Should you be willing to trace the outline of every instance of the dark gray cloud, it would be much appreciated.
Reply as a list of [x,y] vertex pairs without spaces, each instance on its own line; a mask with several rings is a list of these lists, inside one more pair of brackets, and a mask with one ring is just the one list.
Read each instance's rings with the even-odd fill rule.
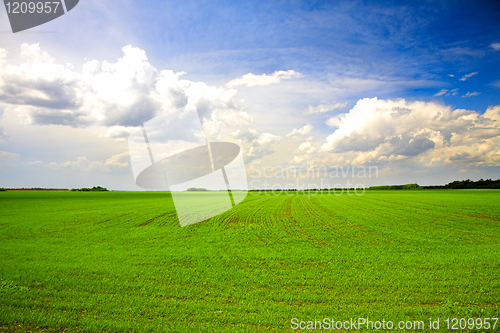
[[391,155],[416,156],[426,151],[435,147],[435,143],[429,139],[426,135],[422,134],[414,136],[406,134],[404,135],[395,137],[390,140],[389,141],[392,147],[390,154]]

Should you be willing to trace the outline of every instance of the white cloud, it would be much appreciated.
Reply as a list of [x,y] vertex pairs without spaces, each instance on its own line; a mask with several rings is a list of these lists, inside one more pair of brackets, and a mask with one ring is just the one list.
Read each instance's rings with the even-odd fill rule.
[[[3,127],[0,123],[0,143],[5,142],[7,140],[8,136],[6,132],[5,132]],[[0,120],[2,117],[4,112],[3,109],[0,108]]]
[[449,77],[455,77],[455,75],[453,74],[448,74]]
[[428,165],[439,162],[444,163],[471,163],[478,165],[500,165],[500,106],[488,109],[484,116],[474,111],[460,109],[454,110],[447,106],[432,102],[408,102],[403,99],[395,100],[379,100],[375,98],[365,98],[357,102],[353,109],[344,115],[336,118],[338,129],[327,138],[321,149],[333,156],[342,157],[358,164],[369,163],[378,163],[386,161],[413,161],[414,165],[423,164]]
[[115,139],[119,141],[124,141],[128,138],[129,134],[137,127],[117,126],[113,126],[109,128],[104,136],[105,137]]
[[0,70],[0,100],[7,104],[23,106],[17,109],[25,114],[29,122],[36,124],[60,124],[75,127],[82,127],[94,125],[136,125],[150,118],[157,113],[166,109],[167,105],[162,104],[162,96],[170,94],[169,90],[160,92],[155,88],[164,78],[148,62],[144,51],[128,46],[123,47],[124,56],[115,63],[93,61],[88,61],[84,64],[81,72],[74,71],[71,65],[56,64],[54,59],[40,49],[38,44],[21,44],[21,58],[23,62],[19,66],[11,63],[4,52]]
[[247,155],[249,161],[260,158],[264,157],[265,155],[269,155],[275,152],[275,144],[281,140],[281,137],[270,133],[264,133],[257,138],[257,139],[253,141]]
[[308,155],[316,153],[317,149],[318,148],[316,143],[311,141],[307,141],[299,145],[299,146],[297,149],[298,152],[304,154],[308,154]]
[[344,113],[337,115],[330,118],[326,121],[326,124],[331,127],[339,127],[342,121],[342,119],[347,115]]
[[[184,72],[175,73],[170,70],[158,71],[150,64],[144,51],[130,46],[123,47],[124,56],[113,62],[92,60],[85,62],[80,72],[74,70],[71,65],[56,64],[53,58],[43,52],[38,44],[23,44],[21,48],[21,58],[24,62],[18,66],[9,60],[4,49],[0,54],[0,101],[12,106],[17,106],[16,111],[24,115],[31,124],[60,124],[74,127],[101,126],[119,126],[124,127],[137,126],[157,115],[189,105],[204,103],[231,106],[236,91],[212,87],[200,82],[194,82],[180,79]],[[108,135],[117,134],[115,128]]]
[[500,43],[494,43],[490,44],[490,47],[494,49],[495,51],[499,51],[500,49]]
[[470,93],[472,92],[467,92],[466,94],[461,97],[465,97],[463,98],[467,97],[471,97],[476,96],[480,94],[479,92],[474,92]]
[[277,71],[269,75],[267,74],[256,75],[251,73],[246,74],[239,78],[231,80],[227,84],[228,87],[245,86],[249,87],[254,86],[262,86],[279,83],[283,80],[295,78],[300,78],[304,76],[302,74],[293,70],[286,71]]
[[500,129],[500,105],[499,105],[492,107],[488,108],[483,116],[496,122],[496,127],[499,127]]
[[306,135],[311,132],[311,131],[313,128],[313,126],[309,124],[306,124],[306,125],[299,129],[294,129],[289,133],[286,135],[287,137],[296,136],[302,136]]
[[472,72],[474,73],[467,74],[463,76],[463,77],[458,80],[462,81],[465,81],[471,77],[479,73],[477,72]]
[[[225,140],[238,143],[246,153],[251,150],[253,158],[261,157],[266,152],[272,151],[271,146],[252,126],[253,119],[244,111],[244,106],[236,97],[236,89],[210,86],[202,82],[195,82],[181,79],[184,72],[176,73],[170,70],[158,71],[149,63],[145,51],[128,45],[122,48],[124,55],[115,62],[91,60],[84,63],[81,71],[75,71],[71,65],[58,64],[36,44],[23,44],[21,48],[22,64],[16,64],[8,58],[6,50],[0,48],[0,102],[31,124],[43,125],[48,124],[64,125],[74,127],[105,126],[110,127],[104,136],[118,140],[124,140],[132,128],[161,114],[172,112],[180,108],[196,108],[201,119],[205,133],[210,140]],[[269,84],[296,77],[302,77],[300,73],[291,70],[276,72],[270,75],[247,75],[242,78],[248,85]],[[74,161],[68,165],[91,163],[83,157],[78,161]]]
[[447,96],[453,95],[457,95],[458,93],[459,88],[456,88],[449,91],[447,89],[443,89],[439,92],[433,95],[435,97],[444,95]]
[[27,164],[34,165],[43,165],[54,170],[70,169],[71,170],[85,172],[96,172],[105,173],[116,172],[120,170],[129,171],[129,156],[128,152],[123,152],[123,153],[115,155],[111,157],[104,161],[92,161],[83,156],[78,157],[77,159],[72,161],[68,161],[61,163],[52,162],[46,164],[40,161],[31,162]]
[[209,141],[232,142],[237,144],[242,148],[245,159],[248,162],[255,159],[259,159],[275,152],[275,144],[280,141],[281,137],[270,133],[259,134],[255,128],[252,128],[253,118],[247,113],[236,107],[218,106],[220,107],[213,107],[211,112],[206,112],[202,119],[202,124],[205,134]]
[[347,104],[347,102],[342,103],[338,102],[339,103],[329,104],[322,104],[315,107],[314,107],[310,105],[304,112],[305,114],[309,114],[324,113],[332,111],[339,108],[345,107]]
[[441,96],[447,94],[448,90],[446,89],[442,89],[441,91],[433,95],[434,96]]
[[0,151],[0,162],[4,163],[9,162],[15,161],[19,159],[20,155],[18,154],[5,151]]

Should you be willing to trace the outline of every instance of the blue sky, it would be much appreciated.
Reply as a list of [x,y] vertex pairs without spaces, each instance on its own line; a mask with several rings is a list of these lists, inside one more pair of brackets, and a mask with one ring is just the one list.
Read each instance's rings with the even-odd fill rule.
[[[24,32],[12,35],[5,11],[0,9],[0,47],[8,52],[5,64],[12,66],[10,73],[5,66],[0,81],[1,132],[3,137],[0,146],[0,187],[40,186],[76,187],[97,184],[119,189],[135,189],[127,159],[127,145],[122,134],[130,130],[132,119],[146,119],[162,112],[141,93],[151,87],[146,84],[136,89],[128,84],[128,94],[144,100],[144,109],[107,100],[103,102],[95,81],[105,76],[84,76],[82,66],[96,59],[100,70],[124,57],[123,47],[129,45],[144,52],[147,62],[129,52],[130,65],[142,63],[131,82],[140,77],[142,69],[156,77],[148,84],[155,85],[160,71],[186,72],[169,89],[195,101],[200,95],[187,88],[201,82],[205,85],[203,98],[220,107],[229,133],[247,133],[235,139],[245,150],[247,162],[276,167],[312,161],[318,165],[378,165],[382,171],[380,178],[367,181],[374,184],[407,182],[440,183],[465,178],[500,178],[498,124],[494,107],[500,105],[500,4],[496,1],[237,1],[112,1],[82,0],[74,10],[56,20]],[[414,124],[388,122],[384,115],[387,108],[410,110]],[[263,82],[253,85],[244,82],[230,87],[227,83],[250,73]],[[222,107],[214,89],[238,91]],[[381,126],[372,132],[362,131],[364,121]],[[57,74],[50,78],[35,71],[43,67]],[[59,73],[54,65],[72,64],[71,70]],[[33,96],[49,96],[52,109]],[[237,122],[242,112],[249,116],[245,123]],[[77,100],[84,92],[93,103]],[[446,114],[439,124],[428,120]],[[125,67],[115,67],[112,73],[127,72]],[[170,91],[170,106],[179,104]],[[94,117],[90,108],[98,108],[102,114]],[[20,47],[24,43],[31,45],[38,44],[38,49]],[[457,110],[468,110],[468,114],[452,113]],[[415,150],[415,142],[421,142],[420,150]],[[490,107],[489,118],[482,119]],[[265,84],[272,75],[277,79]],[[351,150],[339,149],[340,143]],[[288,75],[278,71],[294,71]],[[30,68],[23,72],[23,63]],[[380,143],[372,147],[367,142]],[[45,52],[49,58],[40,57]]]

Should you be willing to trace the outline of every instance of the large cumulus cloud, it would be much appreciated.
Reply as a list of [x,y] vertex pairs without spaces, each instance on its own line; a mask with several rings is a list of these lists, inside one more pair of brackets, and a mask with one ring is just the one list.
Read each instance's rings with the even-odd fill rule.
[[113,126],[111,125],[135,126],[168,109],[185,103],[186,97],[178,91],[182,86],[177,77],[183,74],[169,71],[158,72],[149,62],[143,50],[129,46],[123,48],[124,55],[114,63],[94,60],[85,62],[81,71],[75,71],[72,65],[57,64],[53,58],[41,50],[38,44],[22,44],[20,58],[23,62],[18,65],[10,61],[5,50],[0,51],[0,100],[8,104],[22,106],[16,109],[25,115],[28,121],[35,124],[60,124],[75,127],[83,127],[95,125]]
[[[245,110],[244,103],[236,99],[236,90],[232,88],[210,86],[202,82],[193,82],[182,78],[183,72],[176,73],[170,70],[157,70],[148,60],[145,51],[131,46],[123,46],[123,56],[115,62],[92,60],[85,62],[81,70],[75,70],[71,64],[57,64],[55,59],[41,49],[39,44],[22,44],[19,62],[9,58],[6,50],[0,48],[0,104],[24,118],[26,123],[40,125],[54,124],[75,127],[106,126],[110,128],[105,136],[116,139],[124,139],[133,128],[163,113],[171,112],[184,107],[197,109],[209,140],[227,140],[239,143],[249,153],[248,158],[258,158],[273,151],[273,144],[278,141],[277,137],[267,133],[259,134],[252,126],[253,119]],[[292,71],[275,73],[270,76],[278,81],[300,75]],[[3,132],[0,127],[0,139]]]
[[469,163],[481,165],[498,165],[500,161],[500,106],[491,107],[482,115],[475,111],[460,109],[453,110],[448,106],[432,102],[397,100],[380,100],[376,98],[366,98],[358,101],[349,112],[331,118],[326,122],[337,129],[326,138],[326,142],[321,146],[321,150],[336,155],[343,154],[350,157],[352,162],[357,164],[401,160],[409,160],[429,165],[436,162],[449,163]]

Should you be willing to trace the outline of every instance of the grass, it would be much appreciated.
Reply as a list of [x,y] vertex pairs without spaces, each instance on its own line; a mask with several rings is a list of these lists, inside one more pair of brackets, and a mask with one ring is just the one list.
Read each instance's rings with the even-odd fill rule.
[[429,190],[425,191],[368,191],[363,195],[250,195],[237,207],[207,221],[180,228],[170,194],[157,192],[1,192],[0,197],[0,331],[69,332],[275,332],[290,331],[291,319],[320,320],[326,317],[341,320],[362,317],[374,320],[423,320],[428,328],[429,318],[441,318],[441,328],[445,318],[500,317],[500,190]]

